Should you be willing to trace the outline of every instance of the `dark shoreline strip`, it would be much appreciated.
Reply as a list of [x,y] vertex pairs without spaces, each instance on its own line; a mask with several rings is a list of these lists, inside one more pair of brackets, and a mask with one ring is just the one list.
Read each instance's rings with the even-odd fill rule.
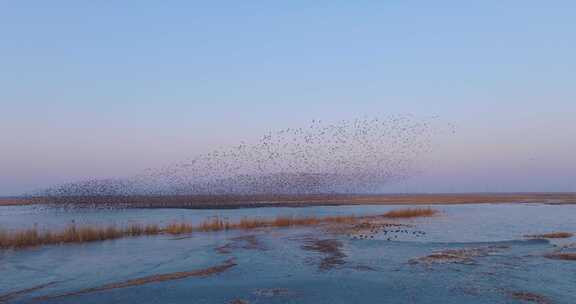
[[78,196],[35,196],[12,198],[0,198],[0,205],[27,205],[31,204],[67,208],[146,208],[215,209],[226,209],[272,207],[292,207],[354,205],[432,205],[472,204],[519,203],[572,204],[576,204],[576,193],[535,193],[424,193],[402,194],[340,194],[336,193],[300,194],[218,195],[160,195],[92,196],[88,195]]
[[223,272],[237,265],[234,258],[232,258],[219,265],[203,269],[197,270],[161,274],[153,275],[125,281],[112,283],[97,287],[89,288],[76,291],[53,296],[44,296],[35,298],[32,300],[41,301],[60,298],[64,297],[81,295],[91,293],[105,291],[115,289],[125,288],[160,282],[184,279],[190,277],[205,277]]
[[53,281],[51,282],[39,285],[29,288],[15,291],[4,294],[0,294],[0,303],[5,303],[19,296],[39,290],[53,285],[59,282]]

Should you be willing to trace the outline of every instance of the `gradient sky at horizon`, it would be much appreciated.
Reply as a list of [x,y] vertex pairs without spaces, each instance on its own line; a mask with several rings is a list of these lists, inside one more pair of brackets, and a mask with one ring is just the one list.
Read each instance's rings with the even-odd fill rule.
[[425,172],[413,180],[383,189],[391,192],[576,191],[576,2],[572,1],[441,1],[122,1],[17,1],[0,3],[0,172],[0,195],[15,195],[58,183],[90,178],[129,176],[149,167],[160,167],[212,149],[254,139],[268,131],[305,125],[314,118],[328,121],[402,114],[424,117],[437,116],[456,127],[456,134],[438,139],[436,151],[423,160]]

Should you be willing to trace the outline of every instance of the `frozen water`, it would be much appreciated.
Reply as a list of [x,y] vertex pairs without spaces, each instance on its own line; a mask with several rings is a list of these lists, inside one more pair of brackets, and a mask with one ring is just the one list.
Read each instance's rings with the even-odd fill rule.
[[[306,303],[573,303],[576,298],[576,262],[548,259],[542,255],[558,250],[560,246],[576,240],[567,238],[563,243],[524,239],[523,235],[560,231],[576,231],[576,206],[567,205],[557,206],[534,204],[500,204],[496,205],[469,205],[437,206],[442,212],[442,216],[401,222],[413,225],[410,229],[424,231],[425,235],[418,237],[406,232],[391,242],[380,232],[372,240],[354,239],[345,234],[337,234],[321,229],[265,229],[243,232],[194,233],[183,237],[160,236],[132,238],[78,245],[53,246],[0,253],[0,302],[25,303],[36,299],[43,303],[244,303]],[[337,207],[269,208],[226,210],[156,210],[70,211],[39,210],[28,207],[1,207],[0,226],[5,229],[27,227],[34,223],[44,227],[56,227],[72,220],[89,223],[166,222],[183,218],[197,223],[207,216],[218,215],[234,218],[250,215],[266,217],[281,214],[307,215],[364,214],[382,213],[398,206],[341,206]],[[150,281],[145,284],[94,291],[88,289],[158,275],[201,270],[225,264],[232,257],[235,265],[219,273],[166,280]],[[53,282],[54,284],[2,299],[3,295]],[[457,253],[455,259],[425,258],[433,254]],[[85,291],[81,294],[52,298],[78,291]]]

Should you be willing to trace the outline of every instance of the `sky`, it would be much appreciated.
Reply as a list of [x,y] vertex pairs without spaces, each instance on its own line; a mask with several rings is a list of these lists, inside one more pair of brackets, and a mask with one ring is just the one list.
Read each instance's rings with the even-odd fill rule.
[[456,134],[438,139],[435,150],[422,160],[423,174],[407,182],[386,187],[383,192],[471,192],[576,191],[576,2],[519,0],[451,1],[79,1],[22,1],[1,2],[0,12],[0,195],[16,195],[59,183],[91,178],[130,176],[150,167],[159,167],[224,146],[259,137],[266,131],[304,125],[315,118],[330,121],[401,114],[423,117],[437,116],[456,127]]

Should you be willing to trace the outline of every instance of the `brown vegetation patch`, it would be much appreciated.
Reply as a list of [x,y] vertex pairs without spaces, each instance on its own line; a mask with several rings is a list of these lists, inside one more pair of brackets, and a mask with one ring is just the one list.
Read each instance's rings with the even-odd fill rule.
[[475,262],[474,258],[479,257],[487,256],[492,253],[493,253],[505,248],[497,246],[490,246],[486,247],[470,248],[454,249],[450,249],[434,252],[430,255],[409,260],[409,264],[422,264],[426,265],[441,264],[474,264]]
[[509,292],[509,297],[515,300],[517,300],[531,303],[542,304],[550,304],[553,302],[546,297],[542,295],[530,292]]
[[196,231],[204,232],[237,229],[242,229],[246,230],[267,227],[311,226],[326,223],[351,223],[358,220],[355,216],[323,217],[298,217],[280,216],[273,219],[254,219],[244,218],[236,223],[231,222],[226,219],[219,217],[212,218],[203,222],[197,227],[189,223],[171,223],[163,227],[153,224],[146,225],[134,224],[123,227],[109,226],[105,227],[79,226],[73,223],[63,230],[55,232],[49,231],[42,231],[35,227],[17,231],[0,231],[0,248],[20,248],[43,245],[73,243],[79,243],[117,239],[124,237],[130,237],[148,235],[169,234],[173,235],[186,234]]
[[565,232],[554,232],[550,233],[533,235],[526,235],[525,237],[529,238],[546,239],[568,238],[569,238],[575,235],[573,234],[575,233]]
[[0,197],[0,206],[14,206],[25,205],[29,205],[36,204],[34,203],[36,202],[31,199],[25,198],[16,198]]
[[233,300],[228,303],[231,304],[249,304],[249,302],[245,300],[241,299],[233,299]]
[[550,259],[560,260],[575,261],[576,261],[576,252],[554,252],[556,253],[552,253],[544,255],[546,257]]
[[167,281],[178,280],[190,277],[204,277],[224,272],[238,264],[233,259],[229,259],[219,265],[203,269],[197,270],[153,275],[121,282],[112,283],[97,287],[84,289],[59,295],[35,298],[35,300],[45,300],[71,296],[81,295],[91,293],[136,286]]
[[352,215],[319,217],[313,216],[304,217],[284,216],[278,216],[272,219],[256,218],[243,218],[238,222],[232,222],[222,217],[214,217],[206,220],[197,226],[184,222],[175,222],[162,227],[155,224],[144,225],[138,224],[131,224],[124,227],[108,226],[104,227],[86,226],[78,226],[74,222],[61,231],[41,231],[37,227],[16,231],[0,231],[0,249],[17,248],[54,244],[79,243],[118,239],[124,237],[133,237],[137,236],[167,234],[173,235],[188,234],[194,231],[206,232],[228,230],[249,230],[261,228],[288,227],[298,227],[315,226],[327,224],[342,225],[352,225],[364,221],[371,221],[386,218],[401,218],[423,216],[429,216],[437,213],[435,209],[425,208],[416,208],[414,209],[402,209],[389,212],[383,215],[357,216]]
[[198,230],[201,231],[206,232],[227,230],[232,228],[232,224],[228,221],[228,219],[217,216],[206,220],[199,225]]
[[167,225],[163,230],[165,232],[172,235],[176,235],[192,233],[194,229],[191,223],[179,223],[175,222]]
[[439,214],[439,211],[435,209],[431,208],[427,207],[429,208],[408,208],[393,210],[388,212],[383,215],[383,217],[388,218],[405,218],[424,217],[428,217],[433,216]]
[[62,230],[57,232],[47,231],[42,231],[35,227],[13,232],[0,231],[0,248],[19,248],[52,244],[79,243],[109,240],[132,236],[152,235],[156,235],[166,231],[154,224],[148,225],[132,224],[121,228],[114,226],[101,227],[85,226],[78,226],[74,222]]
[[329,270],[346,263],[344,259],[346,256],[341,250],[342,246],[342,242],[338,240],[334,239],[325,239],[321,240],[317,239],[307,239],[305,243],[301,248],[308,251],[312,251],[320,253],[323,255],[318,265],[318,269],[321,271],[325,271]]

